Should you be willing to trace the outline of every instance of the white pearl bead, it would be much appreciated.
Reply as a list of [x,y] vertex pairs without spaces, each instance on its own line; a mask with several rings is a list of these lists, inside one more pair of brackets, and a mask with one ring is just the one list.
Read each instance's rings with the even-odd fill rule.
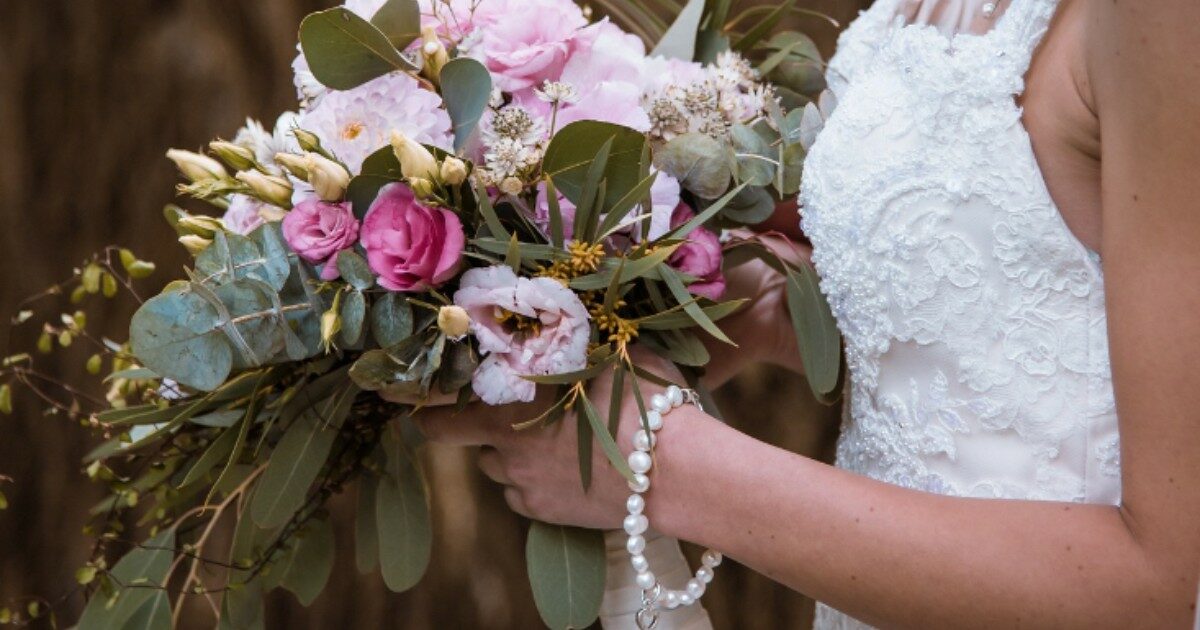
[[672,610],[678,608],[680,604],[680,594],[676,591],[670,590],[666,592],[663,602],[667,609]]
[[628,482],[628,486],[633,492],[642,493],[646,492],[650,486],[650,480],[645,474],[635,473],[633,477],[633,481]]
[[673,407],[677,407],[683,405],[683,392],[678,386],[672,385],[666,389],[666,396]]
[[711,567],[716,567],[720,565],[723,559],[722,554],[711,549],[705,551],[702,556],[702,562],[704,566]]
[[695,579],[691,579],[687,582],[686,589],[688,594],[697,600],[702,597],[706,589],[705,584],[699,580]]
[[651,408],[661,414],[667,413],[671,408],[671,404],[667,397],[662,394],[654,394],[651,398]]
[[623,527],[627,534],[632,535],[638,535],[644,533],[648,528],[648,520],[646,516],[641,514],[626,516],[623,522]]
[[706,584],[711,582],[714,578],[715,573],[711,567],[706,566],[702,566],[696,570],[696,578]]
[[657,431],[661,429],[663,425],[663,420],[661,412],[652,409],[647,411],[646,416],[646,423],[652,431]]
[[695,603],[695,598],[685,592],[679,592],[679,601],[681,606],[689,606]]
[[641,589],[646,590],[652,589],[657,582],[655,575],[649,571],[642,572],[639,572],[636,577],[636,583]]
[[636,450],[641,451],[649,451],[656,443],[656,436],[652,433],[647,433],[644,429],[640,429],[634,434],[633,441],[633,445]]
[[631,556],[631,564],[635,572],[639,573],[647,571],[649,568],[649,562],[644,555],[639,554]]
[[639,555],[643,553],[645,549],[646,542],[644,537],[640,535],[632,535],[627,541],[626,550],[632,555]]
[[645,500],[640,494],[632,494],[627,500],[627,511],[631,514],[639,514],[645,509]]
[[628,463],[631,470],[635,473],[647,473],[650,469],[652,465],[652,460],[649,454],[645,451],[639,450],[634,450],[628,457]]

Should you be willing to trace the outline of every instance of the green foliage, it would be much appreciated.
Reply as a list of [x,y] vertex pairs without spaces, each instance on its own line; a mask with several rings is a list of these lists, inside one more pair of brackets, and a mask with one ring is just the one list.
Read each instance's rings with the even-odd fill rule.
[[841,368],[841,338],[828,304],[819,291],[816,273],[808,265],[789,270],[787,275],[786,294],[788,309],[791,317],[807,379],[816,396],[824,397],[832,393],[837,387]]
[[526,543],[526,560],[535,602],[543,622],[551,629],[586,628],[596,620],[604,592],[606,570],[603,534],[599,531],[552,525],[535,521],[531,523]]
[[601,177],[606,183],[603,207],[608,208],[617,204],[625,194],[642,180],[641,165],[645,137],[637,131],[615,124],[588,120],[571,123],[557,132],[547,148],[543,163],[544,172],[552,179],[558,191],[577,206],[593,203],[593,199],[583,200],[589,172],[600,149],[611,142]]
[[392,46],[398,50],[403,50],[420,36],[421,20],[419,4],[416,0],[387,0],[373,16],[370,21],[380,32],[384,33]]
[[300,27],[300,44],[313,74],[323,85],[336,90],[348,90],[392,71],[418,71],[418,67],[397,50],[389,38],[374,25],[345,8],[339,7],[311,14],[304,19]]
[[705,199],[716,199],[728,189],[733,169],[727,147],[715,139],[707,135],[698,133],[687,133],[674,138],[655,154],[655,165],[662,170],[680,181],[681,186]]
[[412,307],[407,299],[402,294],[389,292],[375,298],[371,313],[371,327],[372,333],[377,343],[384,348],[393,347],[412,335],[414,323]]
[[453,125],[454,139],[454,147],[456,151],[462,149],[470,138],[488,104],[492,90],[492,78],[486,68],[476,60],[465,57],[460,57],[450,61],[441,69],[439,79],[444,100]]
[[378,546],[381,573],[388,588],[394,592],[402,592],[412,587],[421,579],[429,563],[432,544],[432,530],[425,486],[412,453],[404,442],[396,422],[391,422],[384,433],[381,446],[386,458],[385,475],[379,480],[376,492],[376,528],[379,535]]
[[332,523],[326,518],[309,521],[302,531],[297,534],[291,550],[278,565],[272,568],[272,572],[279,574],[279,585],[294,594],[303,606],[309,606],[323,590],[332,572],[335,553],[335,539]]
[[653,49],[652,55],[691,61],[696,57],[696,40],[706,4],[706,0],[689,0],[672,24]]
[[399,162],[390,146],[379,149],[363,160],[360,173],[352,179],[347,189],[346,197],[351,203],[352,211],[359,220],[363,219],[380,191],[385,185],[403,180]]
[[175,537],[174,530],[168,529],[126,554],[112,569],[110,581],[114,583],[115,592],[110,596],[97,595],[88,602],[77,626],[84,630],[95,628],[123,628],[156,593],[166,588],[167,573],[174,555]]

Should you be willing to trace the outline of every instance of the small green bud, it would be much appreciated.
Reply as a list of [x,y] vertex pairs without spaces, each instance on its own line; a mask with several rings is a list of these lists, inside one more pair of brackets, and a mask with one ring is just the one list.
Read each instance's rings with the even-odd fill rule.
[[64,348],[68,347],[72,344],[73,340],[73,336],[70,331],[65,330],[59,333],[58,338],[59,345]]
[[77,310],[71,317],[74,329],[82,330],[86,327],[87,319],[86,313],[82,311]]
[[12,387],[7,383],[0,386],[0,413],[7,415],[11,415],[13,411],[12,394]]
[[167,152],[166,156],[174,162],[185,177],[194,182],[205,181],[227,177],[226,172],[220,163],[206,156],[191,152],[176,149],[172,149]]
[[154,263],[146,261],[138,260],[126,268],[131,278],[138,279],[142,279],[147,277],[154,273],[156,267]]
[[100,291],[101,276],[102,270],[98,265],[93,263],[86,266],[83,271],[81,277],[81,284],[88,293],[95,294]]
[[216,232],[224,230],[224,224],[218,219],[209,216],[201,215],[189,215],[180,218],[177,224],[177,228],[187,234],[193,234],[207,239],[211,239],[215,237]]
[[26,608],[29,615],[31,619],[35,619],[39,617],[41,613],[41,605],[39,601],[33,600],[28,603]]
[[88,360],[86,364],[86,369],[89,374],[96,375],[100,373],[102,365],[102,358],[100,354],[93,354]]
[[12,622],[13,618],[12,612],[9,608],[5,607],[0,607],[0,624],[8,624]]
[[86,289],[81,285],[74,288],[70,297],[71,304],[79,304],[83,302],[87,295]]
[[97,568],[91,565],[87,565],[76,570],[75,575],[76,581],[81,585],[87,585],[94,581],[97,573]]
[[102,276],[102,294],[107,298],[115,297],[119,289],[116,278],[110,273],[106,271]]
[[137,262],[137,258],[131,250],[123,248],[119,250],[119,257],[122,264],[126,271],[129,271],[132,265]]
[[190,255],[197,257],[203,252],[213,243],[212,239],[206,238],[192,234],[187,234],[178,238],[179,243],[183,245]]
[[138,492],[134,490],[130,490],[125,493],[125,501],[128,507],[132,508],[137,506],[139,498]]
[[39,338],[37,345],[37,350],[43,354],[47,354],[51,352],[53,348],[53,339],[51,335],[48,331],[44,331]]

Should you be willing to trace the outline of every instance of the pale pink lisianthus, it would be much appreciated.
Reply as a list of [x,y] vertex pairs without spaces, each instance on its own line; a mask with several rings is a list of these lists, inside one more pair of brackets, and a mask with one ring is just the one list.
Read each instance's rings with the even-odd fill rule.
[[333,280],[340,276],[337,266],[337,257],[339,253],[352,247],[359,238],[359,222],[352,213],[348,202],[336,203],[324,202],[314,197],[306,200],[295,206],[282,220],[282,230],[284,237],[291,249],[301,258],[313,264],[322,265],[321,276],[322,280]]
[[[537,386],[522,376],[560,374],[580,370],[586,367],[590,328],[588,312],[575,293],[554,279],[541,277],[530,278],[518,277],[507,265],[470,269],[463,275],[459,290],[454,295],[455,304],[465,309],[471,318],[471,331],[478,341],[480,352],[486,356],[474,373],[472,383],[474,391],[484,402],[493,405],[533,401]],[[538,327],[517,330],[513,315],[537,321]]]
[[[672,254],[667,262],[672,268],[699,279],[688,286],[688,292],[714,300],[719,300],[725,292],[726,282],[721,269],[722,255],[721,243],[716,233],[704,227],[697,227],[688,234],[685,241]],[[683,225],[696,216],[686,204],[680,203],[672,214],[671,227],[675,228]]]
[[248,235],[266,222],[259,211],[270,206],[248,195],[235,194],[230,197],[229,205],[222,217],[222,221],[228,230],[237,234]]
[[361,242],[366,251],[369,266],[377,275],[380,286],[393,291],[418,292],[437,287],[454,277],[461,263],[465,244],[465,236],[460,219],[450,210],[425,206],[416,199],[411,189],[401,183],[393,183],[382,188],[364,218]]
[[491,0],[496,6],[492,7],[497,18],[478,31],[482,34],[471,44],[468,54],[482,62],[492,74],[494,84],[503,91],[515,93],[541,86],[545,80],[557,80],[574,49],[581,31],[588,23],[579,6],[570,0]]

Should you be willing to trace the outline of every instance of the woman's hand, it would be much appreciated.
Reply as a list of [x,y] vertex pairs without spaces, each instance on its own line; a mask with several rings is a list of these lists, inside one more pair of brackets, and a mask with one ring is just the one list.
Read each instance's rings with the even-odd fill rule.
[[[599,529],[619,529],[625,512],[625,502],[630,492],[625,480],[610,463],[597,443],[593,443],[591,484],[587,492],[582,487],[578,455],[577,417],[573,409],[552,426],[515,430],[512,425],[537,417],[556,402],[553,387],[539,387],[538,398],[532,403],[491,407],[476,402],[459,414],[450,408],[423,409],[414,416],[415,423],[430,441],[453,445],[481,447],[479,465],[484,474],[504,487],[504,497],[512,509],[526,517],[546,522]],[[636,404],[627,382],[616,441],[623,454],[629,454],[632,435],[641,426]],[[673,382],[682,384],[683,380],[670,363],[648,352],[634,352],[634,360],[638,366]],[[607,419],[612,383],[612,373],[605,373],[592,381],[588,396],[602,418]],[[663,388],[641,379],[639,386],[647,398]]]

